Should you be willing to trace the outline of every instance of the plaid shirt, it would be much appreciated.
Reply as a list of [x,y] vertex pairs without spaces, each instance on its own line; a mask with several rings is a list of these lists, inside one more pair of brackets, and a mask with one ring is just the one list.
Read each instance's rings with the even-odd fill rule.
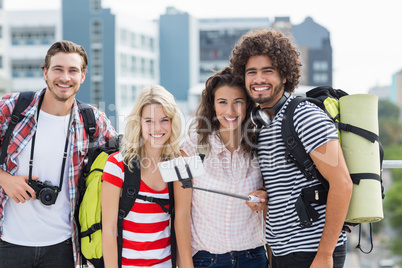
[[[257,213],[253,211],[246,205],[244,200],[239,199],[227,196],[199,190],[193,190],[191,209],[191,246],[193,255],[199,251],[204,250],[214,254],[221,254],[233,251],[239,251],[251,249],[261,246],[265,244],[263,220],[261,213]],[[204,176],[194,178],[193,185],[201,188],[217,190],[247,196],[251,192],[263,186],[262,178],[257,158],[255,157],[251,159],[250,154],[245,155],[243,151],[239,148],[231,154],[226,148],[220,139],[217,135],[209,135],[210,151],[203,164],[206,172]],[[189,156],[197,155],[198,136],[194,135],[189,138],[179,147]]]
[[[77,265],[80,261],[79,254],[77,254],[78,249],[78,236],[76,223],[74,217],[77,194],[77,183],[79,176],[80,170],[88,151],[89,138],[84,129],[84,124],[77,105],[75,101],[73,109],[73,119],[70,128],[71,133],[69,139],[71,145],[70,147],[68,165],[68,179],[70,203],[70,215],[73,245],[74,258]],[[39,98],[46,92],[46,88],[35,94],[34,100],[22,114],[26,116],[21,122],[17,124],[10,139],[10,143],[7,151],[7,155],[4,163],[1,168],[13,175],[18,171],[17,158],[20,153],[25,147],[36,131],[37,125],[35,116],[37,111]],[[98,146],[117,135],[113,127],[110,122],[106,117],[104,113],[93,107],[96,121],[95,146]],[[2,142],[10,121],[10,116],[13,110],[19,95],[18,93],[5,95],[0,101],[0,141]],[[2,231],[2,225],[4,221],[4,207],[9,198],[2,187],[0,185],[0,238]]]

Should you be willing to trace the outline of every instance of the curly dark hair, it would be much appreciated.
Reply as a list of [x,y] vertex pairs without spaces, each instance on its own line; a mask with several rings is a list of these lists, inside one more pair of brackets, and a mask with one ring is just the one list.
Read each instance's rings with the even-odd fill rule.
[[299,53],[290,39],[280,32],[270,29],[254,29],[242,36],[237,42],[231,53],[230,60],[230,66],[233,70],[233,74],[244,82],[245,80],[245,67],[248,61],[251,56],[266,55],[271,59],[274,68],[278,70],[281,78],[286,78],[285,89],[286,92],[292,93],[298,85],[301,74],[300,66],[301,66]]
[[[198,106],[195,115],[195,120],[190,128],[191,129],[195,129],[199,136],[199,144],[208,144],[209,142],[208,136],[214,132],[219,130],[220,124],[214,108],[215,97],[215,93],[221,86],[238,87],[247,92],[242,81],[234,78],[231,67],[225,67],[208,78],[205,89],[202,91],[200,104]],[[251,112],[255,105],[251,98],[246,93],[246,114],[241,126],[242,139],[240,145],[244,152],[250,152],[251,150],[254,139],[253,126],[250,117]]]

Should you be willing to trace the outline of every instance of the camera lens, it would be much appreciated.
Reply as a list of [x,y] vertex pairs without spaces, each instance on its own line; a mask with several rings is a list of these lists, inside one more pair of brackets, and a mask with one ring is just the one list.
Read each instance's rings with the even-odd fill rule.
[[39,196],[39,198],[40,200],[43,204],[48,206],[54,204],[56,200],[57,195],[55,191],[50,188],[44,188],[40,191]]

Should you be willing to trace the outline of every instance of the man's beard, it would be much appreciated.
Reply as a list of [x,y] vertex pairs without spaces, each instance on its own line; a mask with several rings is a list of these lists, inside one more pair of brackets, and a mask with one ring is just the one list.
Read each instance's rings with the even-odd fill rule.
[[271,106],[275,105],[275,103],[272,103],[280,94],[283,88],[284,88],[284,85],[281,81],[280,84],[273,88],[272,94],[271,95],[267,97],[263,97],[263,96],[264,95],[260,94],[256,97],[252,97],[249,93],[249,91],[247,91],[247,93],[254,102],[259,104],[259,105],[263,104],[270,103]]
[[57,95],[54,89],[53,85],[49,85],[48,81],[46,80],[47,87],[48,89],[52,94],[57,101],[61,102],[65,102],[69,100],[71,98],[75,96],[75,95],[78,91],[78,90],[74,92],[74,93],[70,95],[65,97],[61,97]]

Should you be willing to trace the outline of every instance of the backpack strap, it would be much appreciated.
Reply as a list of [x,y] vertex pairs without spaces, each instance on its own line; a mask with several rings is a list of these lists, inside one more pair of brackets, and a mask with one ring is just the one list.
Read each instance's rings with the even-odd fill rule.
[[96,121],[93,109],[92,110],[91,106],[86,103],[77,100],[77,104],[80,112],[83,118],[84,123],[84,127],[87,133],[92,140],[93,142],[94,138],[94,135],[96,131]]
[[300,97],[296,97],[290,101],[284,113],[281,128],[281,132],[283,140],[285,144],[286,148],[285,156],[288,162],[293,162],[303,174],[307,180],[318,179],[326,189],[329,189],[329,185],[325,178],[321,175],[315,167],[313,162],[309,155],[306,152],[302,143],[295,130],[294,125],[294,112],[299,103],[306,101],[316,102],[316,100],[308,98]]
[[168,183],[169,197],[169,212],[171,216],[171,220],[170,224],[171,228],[171,253],[172,267],[176,267],[177,265],[176,254],[177,256],[177,244],[175,230],[175,223],[174,225],[175,219],[174,199],[173,181]]
[[133,206],[138,195],[139,190],[141,181],[141,173],[140,169],[139,162],[133,159],[133,170],[130,170],[125,164],[125,174],[122,191],[122,195],[119,203],[118,220],[118,236],[117,240],[118,252],[118,257],[119,267],[123,266],[122,265],[122,251],[123,237],[122,239],[123,231],[123,221],[130,211]]
[[[176,267],[176,241],[174,227],[174,206],[173,187],[173,183],[168,183],[169,195],[169,199],[156,198],[147,196],[140,195],[138,194],[140,187],[141,181],[141,177],[140,166],[139,162],[135,160],[133,163],[133,170],[130,170],[125,164],[125,176],[122,190],[122,194],[119,205],[118,222],[118,236],[117,240],[118,250],[118,255],[119,267],[123,266],[121,262],[122,262],[123,226],[123,221],[130,211],[134,204],[137,198],[145,201],[157,203],[165,212],[171,214],[171,243],[172,267]],[[166,209],[165,205],[169,204],[169,209]]]
[[170,210],[165,207],[166,205],[170,204],[169,199],[156,198],[156,197],[140,195],[141,194],[137,194],[137,199],[141,199],[141,200],[158,204],[162,209],[165,213],[170,213]]
[[[93,153],[95,149],[95,143],[96,121],[94,112],[90,105],[81,101],[77,100],[77,104],[79,109],[80,114],[82,115],[84,126],[84,128],[89,137],[88,158],[88,163],[92,163],[94,159],[94,155]],[[90,165],[86,165],[84,171],[83,169],[83,174],[87,174],[90,170]]]
[[340,122],[335,122],[336,127],[340,130],[347,131],[353,133],[362,137],[373,143],[376,141],[379,142],[379,136],[376,134],[372,132],[362,128],[348,124],[347,124]]
[[25,116],[21,114],[27,108],[34,98],[35,92],[31,91],[25,91],[20,93],[15,106],[13,110],[11,115],[11,119],[7,130],[4,136],[2,144],[2,148],[0,158],[0,165],[4,164],[4,160],[7,153],[8,146],[12,132],[17,124],[22,121]]

